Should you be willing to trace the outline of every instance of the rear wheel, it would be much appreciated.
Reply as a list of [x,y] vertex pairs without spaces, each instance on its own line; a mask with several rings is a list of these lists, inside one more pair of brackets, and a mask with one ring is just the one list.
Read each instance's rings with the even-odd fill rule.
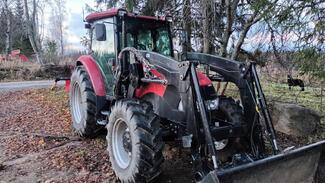
[[163,148],[163,144],[160,127],[160,120],[153,112],[151,104],[137,100],[120,100],[122,101],[117,101],[111,111],[107,128],[107,148],[112,166],[113,169],[117,177],[123,182],[149,182],[154,180],[160,173],[160,166],[163,161],[163,157],[162,152]]
[[96,110],[96,96],[95,94],[87,72],[86,71],[83,66],[78,66],[74,71],[71,76],[70,93],[70,111],[72,116],[73,126],[74,130],[81,136],[88,137],[96,137],[100,132],[103,127],[99,125],[97,125],[95,116]]

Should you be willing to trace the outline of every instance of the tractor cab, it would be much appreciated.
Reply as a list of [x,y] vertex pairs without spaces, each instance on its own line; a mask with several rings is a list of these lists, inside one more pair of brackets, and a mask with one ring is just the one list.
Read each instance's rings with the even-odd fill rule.
[[167,56],[173,56],[172,38],[171,37],[170,28],[168,18],[164,17],[158,17],[144,16],[128,13],[122,9],[117,9],[113,8],[105,12],[91,14],[85,18],[87,22],[86,27],[90,31],[91,39],[91,43],[90,48],[93,54],[100,56],[104,55],[111,56],[115,53],[119,53],[123,47],[133,47],[139,50],[143,50],[155,52]]
[[165,56],[173,57],[173,46],[168,17],[163,17],[159,16],[155,17],[151,16],[142,16],[130,13],[129,13],[123,9],[118,9],[114,8],[103,12],[99,12],[90,14],[86,18],[87,23],[85,27],[89,30],[89,34],[91,39],[90,45],[91,55],[96,61],[99,66],[106,83],[106,90],[108,91],[108,95],[112,95],[113,79],[112,66],[113,68],[117,59],[118,55],[123,48],[128,47],[133,47],[139,50],[143,50],[147,51],[156,52]]

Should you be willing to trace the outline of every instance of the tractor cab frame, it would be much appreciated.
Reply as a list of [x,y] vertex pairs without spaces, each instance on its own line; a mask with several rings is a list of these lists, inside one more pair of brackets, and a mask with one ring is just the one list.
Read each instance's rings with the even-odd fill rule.
[[[112,70],[114,69],[118,60],[118,55],[124,47],[133,47],[140,50],[150,51],[159,53],[163,55],[173,57],[174,55],[172,38],[170,28],[170,17],[160,17],[143,16],[130,13],[122,9],[113,8],[106,12],[100,12],[91,14],[85,18],[86,23],[85,26],[90,36],[90,40],[89,49],[90,55],[96,62],[103,78],[101,82],[105,82],[105,85],[101,87],[105,92],[107,98],[111,99],[114,94],[114,78]],[[103,98],[102,91],[97,97],[97,117],[101,118],[100,112],[104,107],[108,105]],[[129,62],[125,62],[122,66],[121,70],[128,70]]]

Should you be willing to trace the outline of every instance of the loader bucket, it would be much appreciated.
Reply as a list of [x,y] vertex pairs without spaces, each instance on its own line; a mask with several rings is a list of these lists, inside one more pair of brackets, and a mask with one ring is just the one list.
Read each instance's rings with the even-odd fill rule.
[[283,153],[276,155],[263,159],[250,163],[246,164],[223,170],[218,170],[212,171],[206,176],[204,178],[201,182],[208,183],[212,182],[231,183],[261,183],[259,182],[268,183],[313,183],[315,173],[320,162],[320,157],[325,155],[325,140],[319,142],[296,149],[289,152]]

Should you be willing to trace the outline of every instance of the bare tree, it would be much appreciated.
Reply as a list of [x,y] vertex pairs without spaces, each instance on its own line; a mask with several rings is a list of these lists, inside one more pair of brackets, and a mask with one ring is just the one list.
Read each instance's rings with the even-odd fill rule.
[[65,14],[66,14],[65,9],[65,0],[54,0],[52,4],[52,15],[50,19],[51,19],[50,31],[52,36],[52,40],[54,40],[57,42],[59,49],[60,54],[63,55],[64,55],[64,34],[65,28],[63,23]]
[[[262,0],[253,1],[243,0],[223,0],[217,5],[224,8],[220,9],[225,11],[220,13],[216,15],[222,18],[218,18],[218,20],[216,29],[223,30],[220,34],[217,34],[220,45],[219,54],[224,57],[229,57],[233,59],[237,59],[239,55],[242,51],[242,47],[247,37],[248,32],[251,30],[252,26],[271,16],[273,14],[270,14],[276,6],[277,0],[264,1]],[[233,47],[230,55],[229,51],[231,38],[235,39],[232,41]]]
[[10,12],[8,0],[4,0],[4,9],[6,21],[6,25],[5,40],[5,53],[7,60],[8,58],[8,56],[11,50],[10,51],[11,43],[11,18],[10,14],[11,16],[11,10]]
[[213,11],[214,6],[213,1],[209,0],[202,0],[201,5],[202,6],[203,18],[202,22],[203,28],[203,52],[206,53],[212,53],[214,50],[212,41],[211,37],[213,37],[213,35],[212,33],[214,20]]
[[186,33],[186,38],[187,45],[183,45],[183,52],[186,48],[188,50],[186,51],[191,51],[191,33],[192,35],[191,26],[191,5],[190,0],[184,0],[183,11],[183,27]]
[[[170,10],[174,18],[173,28],[179,29],[181,26],[188,33],[187,42],[200,42],[192,48],[199,49],[206,53],[212,53],[216,52],[223,57],[228,57],[233,59],[237,59],[242,55],[248,56],[255,50],[244,50],[244,47],[247,42],[247,38],[251,36],[250,33],[256,31],[256,27],[266,26],[268,21],[274,19],[278,20],[275,29],[280,29],[283,24],[287,23],[289,28],[296,27],[300,30],[294,33],[304,35],[304,39],[315,38],[309,41],[310,44],[314,43],[316,38],[320,40],[324,40],[322,34],[315,34],[315,31],[309,34],[305,34],[309,28],[302,30],[298,23],[293,25],[290,21],[294,16],[298,20],[303,17],[303,13],[312,14],[310,7],[316,6],[320,10],[318,16],[324,17],[324,0],[306,1],[302,1],[290,0],[286,1],[272,0],[258,0],[254,1],[248,0],[159,0],[130,0],[125,3],[131,3],[130,6],[140,7],[141,14],[152,15],[157,11],[162,13],[166,10]],[[98,1],[107,6],[104,7],[109,7],[117,1],[107,1]],[[315,30],[323,27],[323,21],[317,21],[320,23],[315,23]],[[290,14],[291,11],[300,11],[300,14]],[[299,24],[308,26],[311,22],[307,20],[306,24]],[[270,42],[266,42],[263,44],[270,44]],[[305,20],[305,17],[300,20]],[[270,32],[265,36],[270,35]],[[286,31],[290,32],[291,30]]]
[[24,4],[26,23],[27,31],[30,43],[36,56],[36,59],[39,64],[43,64],[41,48],[41,43],[39,38],[37,18],[37,4],[36,0],[32,0],[32,3],[31,8],[32,6],[31,17],[30,15],[29,8],[27,0],[24,0]]
[[[230,37],[233,32],[233,25],[235,20],[237,7],[238,7],[239,0],[232,0],[234,1],[229,0],[225,0],[225,9],[226,21],[224,30],[222,34],[221,33],[222,38],[219,40],[223,40],[221,42],[221,46],[219,51],[219,55],[226,57],[228,52],[227,53],[227,49]],[[219,28],[221,28],[220,26]]]

